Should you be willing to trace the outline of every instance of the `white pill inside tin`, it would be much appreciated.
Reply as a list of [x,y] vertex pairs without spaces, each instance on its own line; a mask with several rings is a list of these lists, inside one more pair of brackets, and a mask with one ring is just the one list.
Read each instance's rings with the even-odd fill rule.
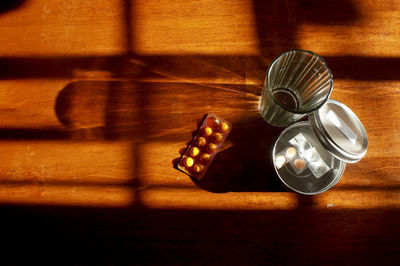
[[288,159],[289,160],[290,160],[296,156],[297,154],[297,149],[293,147],[289,147],[286,151],[286,156]]
[[286,160],[285,156],[281,155],[278,155],[275,159],[275,164],[277,168],[278,169],[279,169],[285,165],[286,161]]

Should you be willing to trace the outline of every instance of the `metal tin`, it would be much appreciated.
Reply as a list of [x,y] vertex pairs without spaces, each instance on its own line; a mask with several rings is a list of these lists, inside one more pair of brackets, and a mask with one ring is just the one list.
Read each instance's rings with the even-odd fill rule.
[[341,102],[331,99],[322,107],[309,115],[309,120],[316,136],[324,147],[335,157],[343,161],[350,163],[358,162],[366,153],[368,146],[368,139],[366,131],[361,122],[352,110]]
[[339,101],[333,100],[329,100],[322,107],[309,115],[309,122],[301,122],[294,124],[283,131],[275,143],[273,151],[273,160],[282,153],[281,151],[292,144],[292,140],[296,138],[300,132],[303,134],[307,142],[302,141],[307,145],[303,150],[303,157],[310,148],[314,149],[313,153],[319,156],[319,161],[326,171],[318,173],[315,169],[319,168],[308,167],[302,172],[287,163],[283,167],[279,167],[274,163],[275,170],[281,180],[286,186],[294,191],[302,194],[311,195],[322,193],[337,184],[343,174],[345,168],[346,162],[351,163],[358,162],[366,153],[368,146],[368,138],[364,127],[361,122],[351,109]]
[[277,154],[288,146],[288,141],[301,132],[306,137],[309,142],[317,151],[321,157],[331,170],[319,178],[316,178],[309,169],[307,169],[299,175],[289,165],[278,169],[274,162],[274,164],[275,170],[283,183],[290,189],[301,194],[310,195],[318,194],[326,191],[337,184],[337,183],[343,174],[346,163],[343,161],[333,156],[325,148],[319,141],[315,134],[310,122],[305,121],[303,122],[299,122],[292,125],[285,129],[280,135],[275,143],[273,150],[273,160],[275,161]]

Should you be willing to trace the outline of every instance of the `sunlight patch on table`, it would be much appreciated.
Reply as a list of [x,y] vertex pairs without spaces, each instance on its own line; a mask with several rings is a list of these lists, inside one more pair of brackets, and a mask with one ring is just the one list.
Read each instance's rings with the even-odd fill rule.
[[124,51],[124,41],[125,35],[124,30],[121,26],[121,11],[120,1],[102,1],[101,4],[97,4],[93,1],[87,1],[73,0],[69,1],[55,0],[50,1],[30,0],[24,3],[19,7],[9,12],[2,13],[0,17],[0,41],[2,44],[0,48],[0,54],[3,56],[27,56],[31,57],[47,55],[59,56],[62,55],[93,55],[118,54]]
[[76,185],[49,185],[27,184],[21,185],[0,185],[0,204],[13,204],[36,205],[76,206],[99,207],[124,207],[131,206],[135,192],[129,186],[110,186],[86,185],[82,186]]
[[389,208],[400,208],[400,189],[390,189],[378,191],[371,187],[367,190],[360,190],[356,188],[347,190],[333,189],[330,191],[322,194],[315,198],[316,204],[321,207],[328,206],[326,205],[331,204],[329,206],[340,209],[366,209]]
[[248,0],[232,4],[231,1],[226,2],[222,1],[171,1],[163,0],[161,1],[136,1],[132,13],[133,37],[134,51],[141,54],[180,54],[214,54],[223,55],[230,54],[253,55],[258,53],[258,43],[253,11],[252,2]]
[[218,193],[211,193],[207,191],[194,188],[190,189],[174,188],[156,188],[143,191],[140,194],[141,203],[147,208],[176,209],[196,209],[219,210],[289,210],[297,207],[297,195],[293,193],[265,193],[259,192],[245,193],[235,192],[216,194]]

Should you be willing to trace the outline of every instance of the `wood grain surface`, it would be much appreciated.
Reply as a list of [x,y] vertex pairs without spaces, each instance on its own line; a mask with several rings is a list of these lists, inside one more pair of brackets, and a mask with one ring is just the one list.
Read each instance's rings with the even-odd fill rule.
[[[57,264],[205,265],[312,264],[396,264],[400,258],[400,88],[400,1],[344,0],[270,0],[202,0],[154,1],[126,0],[104,1],[19,0],[0,2],[0,207],[2,218],[0,230],[5,249],[3,254],[14,264],[27,260],[54,264],[50,255],[57,255]],[[271,148],[282,129],[269,126],[260,115],[257,108],[266,69],[281,52],[295,48],[314,51],[325,59],[335,77],[332,98],[344,102],[356,113],[365,126],[369,140],[368,153],[358,164],[347,164],[343,177],[333,189],[317,196],[302,196],[286,190],[280,183],[271,165]],[[196,182],[173,167],[206,113],[214,113],[231,122],[233,129],[223,151],[219,153],[202,181]],[[26,255],[13,256],[12,250]]]

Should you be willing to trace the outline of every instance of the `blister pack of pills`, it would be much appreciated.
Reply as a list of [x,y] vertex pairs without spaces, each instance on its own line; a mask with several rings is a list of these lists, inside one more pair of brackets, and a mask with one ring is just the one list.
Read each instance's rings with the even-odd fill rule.
[[178,163],[178,169],[179,169],[192,177],[199,180],[203,177],[209,167],[232,129],[232,125],[227,121],[214,114],[208,114],[201,125],[195,136]]
[[298,176],[299,175],[308,168],[316,178],[319,178],[331,170],[321,157],[315,148],[310,144],[302,133],[296,134],[296,136],[289,140],[289,145],[275,156],[275,165],[278,170],[287,164],[290,164],[292,168]]

